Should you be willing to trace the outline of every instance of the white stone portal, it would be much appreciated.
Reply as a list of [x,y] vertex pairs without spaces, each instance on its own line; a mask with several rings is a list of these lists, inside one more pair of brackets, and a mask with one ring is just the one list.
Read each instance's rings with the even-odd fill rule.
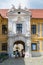
[[[12,56],[13,54],[13,46],[14,42],[22,40],[20,41],[23,41],[25,44],[25,57],[30,57],[31,55],[31,33],[30,22],[30,18],[31,14],[30,11],[24,10],[26,9],[21,9],[20,7],[17,9],[16,10],[13,6],[8,12],[7,17],[8,15],[8,52],[9,56]],[[16,24],[22,24],[22,32],[18,31],[17,33],[17,31],[16,27],[17,29]]]

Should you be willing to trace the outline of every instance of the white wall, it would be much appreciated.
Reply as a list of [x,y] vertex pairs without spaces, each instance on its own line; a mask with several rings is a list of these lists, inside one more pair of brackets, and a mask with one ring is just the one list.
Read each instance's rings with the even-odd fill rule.
[[[21,15],[18,15],[18,13],[14,14],[13,12],[11,14],[9,13],[9,15],[8,15],[8,36],[9,36],[9,38],[8,38],[8,53],[11,52],[10,54],[12,54],[13,53],[13,44],[14,44],[14,42],[21,40],[21,41],[25,42],[25,57],[27,57],[28,56],[29,57],[31,55],[31,52],[30,52],[31,49],[30,48],[31,48],[31,38],[30,38],[31,33],[30,33],[31,29],[30,29],[30,15],[29,15],[29,12],[26,11],[24,10],[22,11],[22,9],[21,10],[19,9],[20,11],[22,11],[22,16]],[[22,34],[21,35],[17,35],[17,33],[16,33],[16,25],[18,22],[19,24],[22,23],[23,26],[22,26]],[[15,15],[17,15],[15,16]],[[10,37],[10,36],[12,36]],[[19,17],[20,17],[20,18]],[[23,34],[23,35],[22,35]],[[29,34],[29,35],[28,35]],[[10,49],[10,50],[9,50]]]
[[[22,25],[22,34],[28,35],[27,34],[29,33],[30,34],[29,30],[30,32],[30,19],[28,18],[25,19],[25,16],[24,19],[26,20],[21,21],[23,20],[16,22],[13,18],[12,20],[8,20],[8,30],[9,34],[16,34],[16,25],[17,23],[21,23]],[[10,18],[9,17],[9,19],[10,19]],[[18,18],[17,17],[17,19],[18,19]]]

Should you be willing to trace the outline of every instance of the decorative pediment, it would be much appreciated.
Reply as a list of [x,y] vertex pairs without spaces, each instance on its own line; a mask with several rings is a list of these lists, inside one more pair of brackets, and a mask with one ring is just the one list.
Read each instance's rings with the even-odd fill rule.
[[25,9],[22,9],[20,4],[17,10],[13,4],[11,9],[9,9],[8,14],[8,15],[12,16],[10,15],[20,15],[21,14],[30,15],[30,10],[29,12],[25,6]]

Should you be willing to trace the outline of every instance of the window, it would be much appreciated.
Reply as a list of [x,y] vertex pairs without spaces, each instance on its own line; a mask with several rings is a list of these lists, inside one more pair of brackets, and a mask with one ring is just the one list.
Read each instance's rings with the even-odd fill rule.
[[7,25],[2,25],[2,34],[7,34]]
[[36,25],[33,25],[32,24],[31,29],[32,34],[36,34]]
[[22,24],[16,24],[16,29],[17,33],[21,33],[22,31]]
[[32,51],[36,51],[37,49],[37,44],[36,43],[32,43],[31,45],[31,49]]
[[19,15],[21,12],[18,12]]
[[7,51],[7,43],[2,43],[2,51]]

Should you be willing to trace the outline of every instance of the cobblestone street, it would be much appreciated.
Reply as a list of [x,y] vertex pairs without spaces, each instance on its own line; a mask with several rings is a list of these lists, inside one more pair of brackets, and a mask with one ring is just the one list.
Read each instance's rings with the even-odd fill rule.
[[25,59],[21,58],[16,59],[18,58],[15,59],[13,58],[10,58],[6,60],[1,63],[0,64],[1,65],[43,65],[43,57],[37,57],[39,58],[36,57],[34,58],[25,58],[27,59],[23,58]]

